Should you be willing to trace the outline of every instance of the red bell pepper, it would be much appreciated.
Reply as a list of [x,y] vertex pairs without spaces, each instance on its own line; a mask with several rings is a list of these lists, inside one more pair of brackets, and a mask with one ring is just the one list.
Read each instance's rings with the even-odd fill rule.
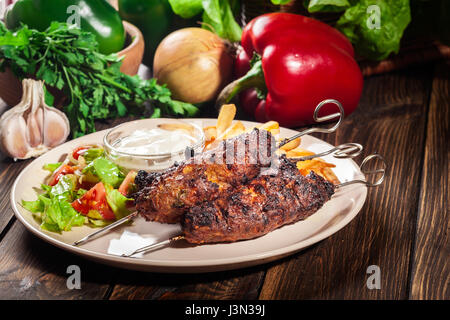
[[[240,102],[246,111],[254,115],[259,122],[274,120],[287,127],[294,127],[312,123],[314,110],[319,103],[326,99],[336,99],[342,103],[346,116],[356,109],[362,92],[363,80],[360,69],[354,58],[354,52],[351,44],[343,34],[325,23],[300,15],[284,13],[270,13],[255,18],[243,29],[242,42],[242,50],[238,55],[236,63],[237,75],[241,77],[224,88],[217,101],[217,107],[230,101],[233,96],[242,91]],[[326,107],[320,117],[337,112]]]

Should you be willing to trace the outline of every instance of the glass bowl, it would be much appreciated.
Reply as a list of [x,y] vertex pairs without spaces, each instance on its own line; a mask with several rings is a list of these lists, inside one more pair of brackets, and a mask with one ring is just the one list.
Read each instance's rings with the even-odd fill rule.
[[[170,167],[176,162],[180,162],[186,159],[186,147],[190,147],[196,153],[202,152],[205,145],[205,135],[201,125],[195,123],[195,121],[172,119],[144,119],[129,122],[119,125],[109,130],[104,137],[103,141],[106,155],[110,160],[126,170],[132,170],[161,171]],[[190,126],[191,130],[182,130],[184,134],[188,134],[193,139],[186,139],[185,143],[179,139],[180,138],[170,132],[177,132],[168,130],[168,136],[163,138],[158,143],[162,146],[158,152],[143,152],[142,149],[134,151],[124,150],[121,145],[130,141],[135,141],[132,135],[141,130],[161,129],[160,125],[167,125],[173,128],[175,127]],[[145,139],[140,139],[138,147],[145,147],[145,145],[141,145]]]

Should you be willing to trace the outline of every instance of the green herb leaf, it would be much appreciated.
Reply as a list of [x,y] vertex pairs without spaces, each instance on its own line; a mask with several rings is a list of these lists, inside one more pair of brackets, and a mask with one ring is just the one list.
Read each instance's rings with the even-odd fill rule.
[[[98,47],[94,34],[70,27],[63,23],[54,23],[44,32],[29,29],[24,25],[14,34],[7,30],[0,20],[0,70],[4,70],[8,67],[20,79],[34,75],[37,79],[45,81],[46,86],[57,88],[64,92],[67,103],[63,108],[69,119],[73,138],[95,131],[95,120],[121,117],[127,115],[143,115],[148,103],[152,104],[162,112],[153,116],[161,116],[166,115],[189,116],[195,113],[196,107],[190,104],[174,102],[171,98],[170,90],[158,84],[155,79],[144,80],[137,76],[132,77],[119,72],[123,59],[115,55],[104,55],[98,52]],[[46,101],[53,105],[54,100],[50,93],[46,91]],[[199,7],[202,1],[196,1]]]

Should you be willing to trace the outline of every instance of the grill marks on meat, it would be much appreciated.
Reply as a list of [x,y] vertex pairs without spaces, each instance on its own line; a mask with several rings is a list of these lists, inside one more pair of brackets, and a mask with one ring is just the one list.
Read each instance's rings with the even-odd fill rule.
[[237,186],[247,183],[259,175],[262,167],[269,167],[273,158],[275,143],[274,138],[269,132],[256,129],[251,132],[222,142],[218,148],[198,155],[161,173],[153,173],[149,174],[144,171],[139,172],[135,181],[139,190],[135,196],[137,210],[148,220],[156,221],[164,223],[175,223],[180,221],[181,217],[188,209],[205,201],[214,201],[221,193],[226,193]]
[[242,185],[229,194],[223,194],[213,202],[206,202],[190,208],[183,217],[182,226],[186,240],[193,243],[231,242],[241,240],[256,238],[282,226],[302,220],[316,212],[324,203],[330,199],[334,192],[334,186],[313,172],[304,178],[293,163],[283,156],[279,158],[280,166],[277,175],[262,175],[256,178],[246,185]]
[[[219,149],[203,153],[179,165],[176,165],[162,173],[146,173],[140,170],[135,181],[139,190],[135,196],[137,211],[148,220],[169,223],[181,222],[182,227],[186,240],[192,243],[230,242],[258,237],[280,227],[306,218],[318,210],[334,194],[334,185],[312,172],[306,177],[301,174],[295,164],[284,156],[279,157],[274,153],[275,141],[269,132],[256,130],[222,142]],[[239,161],[226,164],[226,157],[231,155]],[[262,158],[258,152],[263,152]]]

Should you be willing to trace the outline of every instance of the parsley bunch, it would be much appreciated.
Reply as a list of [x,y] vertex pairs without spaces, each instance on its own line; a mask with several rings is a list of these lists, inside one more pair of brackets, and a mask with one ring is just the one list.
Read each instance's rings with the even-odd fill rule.
[[[63,91],[69,103],[63,109],[69,119],[73,137],[75,138],[95,131],[94,120],[121,117],[127,115],[143,115],[145,110],[150,109],[151,117],[159,117],[163,115],[182,116],[194,116],[198,110],[194,105],[178,101],[172,100],[170,90],[164,86],[158,85],[156,79],[144,80],[137,76],[129,76],[120,72],[121,60],[117,55],[104,55],[98,52],[98,45],[93,34],[74,27],[70,27],[66,24],[54,22],[48,29],[42,32],[23,26],[13,34],[0,21],[0,71],[4,71],[7,66],[20,79],[33,77],[45,81],[46,85]],[[46,95],[46,101],[52,100],[53,96],[47,90]]]

